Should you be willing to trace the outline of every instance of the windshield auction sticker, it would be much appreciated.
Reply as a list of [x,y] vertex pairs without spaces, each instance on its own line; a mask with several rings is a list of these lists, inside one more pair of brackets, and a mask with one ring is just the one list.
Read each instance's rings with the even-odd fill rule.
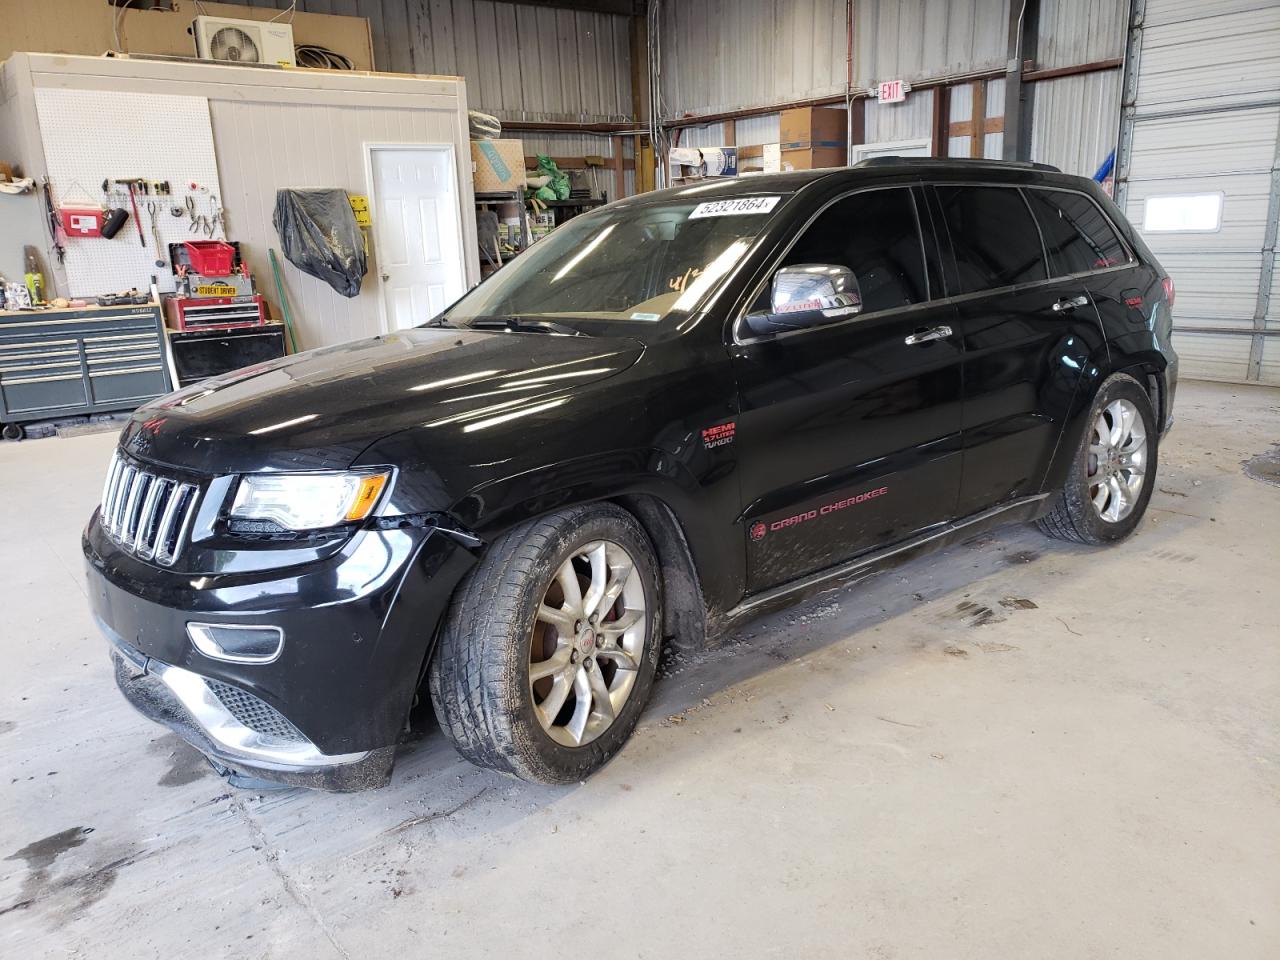
[[689,216],[689,219],[770,213],[782,198],[778,196],[758,196],[703,202],[696,206]]

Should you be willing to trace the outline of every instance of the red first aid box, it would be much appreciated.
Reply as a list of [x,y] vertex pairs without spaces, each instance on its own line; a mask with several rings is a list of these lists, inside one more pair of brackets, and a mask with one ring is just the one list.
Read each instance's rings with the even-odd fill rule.
[[103,211],[99,208],[75,208],[63,207],[59,210],[63,226],[69,236],[86,237],[100,237],[103,221]]

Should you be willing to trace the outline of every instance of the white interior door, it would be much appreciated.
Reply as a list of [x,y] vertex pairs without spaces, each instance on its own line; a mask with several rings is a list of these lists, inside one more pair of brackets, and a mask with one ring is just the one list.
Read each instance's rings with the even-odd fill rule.
[[451,146],[370,146],[370,162],[374,208],[373,224],[378,245],[375,255],[379,267],[388,327],[393,330],[415,326],[430,319],[465,292],[465,276],[461,245],[461,219]]

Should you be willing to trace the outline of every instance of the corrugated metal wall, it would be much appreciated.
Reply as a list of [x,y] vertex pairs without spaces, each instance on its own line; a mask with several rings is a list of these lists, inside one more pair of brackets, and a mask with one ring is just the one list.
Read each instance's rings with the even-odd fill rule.
[[[663,0],[661,34],[664,117],[768,105],[844,93],[847,71],[846,3],[841,0]],[[856,9],[855,85],[865,88],[882,79],[918,80],[999,67],[1004,64],[1008,0],[857,0]]]
[[1037,33],[1037,68],[1053,69],[1118,58],[1123,55],[1125,43],[1127,0],[1040,0],[1039,29]]
[[[633,115],[629,45],[629,17],[483,0],[299,0],[299,10],[365,17],[369,20],[377,69],[391,72],[458,75],[466,79],[469,106],[512,120],[596,122],[622,120]],[[290,0],[243,0],[250,6],[287,8]]]
[[704,113],[750,106],[765,106],[797,99],[841,93],[845,90],[846,64],[845,0],[663,0],[660,31],[663,85],[662,117],[675,117],[687,112]]
[[1228,0],[1210,5],[1182,0],[1147,0],[1138,39],[1136,86],[1127,89],[1117,188],[1129,218],[1142,229],[1147,202],[1151,197],[1195,193],[1222,193],[1220,228],[1205,232],[1144,232],[1144,237],[1177,284],[1174,345],[1181,356],[1183,375],[1229,380],[1280,383],[1280,301],[1276,295],[1275,250],[1280,208],[1280,4],[1274,0]]
[[1118,129],[1121,71],[1117,69],[1037,82],[1034,86],[1031,160],[1056,165],[1065,172],[1085,176],[1092,176],[1115,147]]

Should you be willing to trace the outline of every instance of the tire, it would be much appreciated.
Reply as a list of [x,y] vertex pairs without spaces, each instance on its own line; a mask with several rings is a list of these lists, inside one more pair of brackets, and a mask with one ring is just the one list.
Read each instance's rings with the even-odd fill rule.
[[[596,504],[560,510],[519,526],[495,541],[456,593],[428,671],[429,690],[440,725],[460,754],[470,762],[535,782],[553,784],[579,782],[607,762],[630,737],[651,690],[661,646],[662,600],[655,550],[632,515],[611,504]],[[563,611],[586,611],[593,579],[621,591],[593,628]],[[564,587],[567,563],[585,598],[576,608]],[[606,573],[602,580],[591,574],[599,557]],[[531,674],[550,670],[567,658],[574,658],[534,681]],[[635,574],[624,574],[623,553]],[[579,723],[579,701],[588,705]],[[559,627],[545,619],[567,620]],[[642,608],[643,622],[632,618]],[[552,694],[564,697],[555,707]],[[557,723],[571,711],[569,721]]]
[[[1129,537],[1141,520],[1154,489],[1158,462],[1158,431],[1150,397],[1139,382],[1127,374],[1114,374],[1101,385],[1090,409],[1084,433],[1075,452],[1064,487],[1053,500],[1051,510],[1036,523],[1047,536],[1072,542],[1095,545],[1116,542]],[[1130,411],[1136,415],[1131,426],[1142,430],[1142,447],[1136,443],[1136,429],[1118,444],[1114,443],[1117,433],[1108,438],[1106,426],[1116,422],[1115,411]],[[1132,488],[1136,476],[1140,486]]]

